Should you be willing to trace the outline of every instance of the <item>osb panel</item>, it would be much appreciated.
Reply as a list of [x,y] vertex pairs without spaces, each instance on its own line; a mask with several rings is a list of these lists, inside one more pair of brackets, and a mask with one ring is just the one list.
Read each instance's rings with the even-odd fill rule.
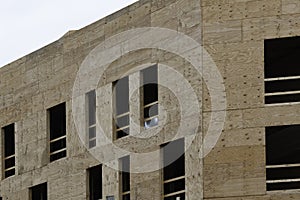
[[[9,199],[18,200],[29,200],[29,187],[48,181],[49,199],[86,199],[86,169],[99,163],[86,150],[81,143],[72,117],[71,100],[73,83],[81,63],[92,49],[115,34],[137,27],[159,26],[182,32],[203,43],[222,75],[227,97],[227,112],[225,124],[215,147],[204,159],[204,171],[202,167],[203,162],[200,158],[202,135],[206,134],[209,116],[220,111],[211,110],[209,93],[194,69],[183,59],[170,53],[154,50],[147,50],[130,53],[115,61],[105,73],[104,82],[99,84],[99,92],[98,97],[104,96],[104,103],[97,106],[101,123],[105,124],[106,132],[111,133],[111,118],[105,114],[112,113],[111,83],[133,67],[146,62],[167,64],[180,72],[193,88],[200,104],[204,103],[202,116],[188,115],[188,123],[180,129],[181,135],[194,133],[193,124],[200,122],[196,138],[186,153],[187,200],[199,200],[204,189],[204,196],[210,199],[239,200],[295,200],[300,198],[299,193],[266,193],[265,187],[264,126],[300,124],[300,105],[274,106],[265,106],[263,96],[264,87],[263,74],[263,39],[300,35],[300,4],[298,0],[201,0],[142,0],[80,30],[69,32],[57,41],[0,69],[0,127],[13,123],[17,125],[17,175],[1,181],[1,195]],[[161,104],[169,111],[166,117],[167,123],[156,128],[162,128],[161,134],[153,137],[151,141],[144,140],[137,144],[125,137],[114,144],[133,151],[157,150],[159,145],[173,139],[178,130],[178,123],[181,119],[179,102],[173,94],[165,88],[159,87]],[[67,100],[68,157],[49,164],[47,152],[47,125],[46,109]],[[132,174],[132,194],[138,199],[159,199],[161,194],[160,170],[149,174]],[[103,194],[118,197],[119,189],[118,171],[103,165]],[[188,94],[180,86],[176,79],[161,73],[159,77],[176,85],[183,96]],[[136,97],[132,99],[131,106],[134,110],[133,117],[139,120],[140,114],[136,105],[138,101]],[[192,107],[182,112],[192,113]],[[104,84],[105,90],[100,89]],[[224,97],[218,99],[223,102]]]

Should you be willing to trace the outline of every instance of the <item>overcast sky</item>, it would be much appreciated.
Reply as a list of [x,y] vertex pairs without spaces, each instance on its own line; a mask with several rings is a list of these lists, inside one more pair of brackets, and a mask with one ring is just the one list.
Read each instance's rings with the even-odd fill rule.
[[106,1],[102,0],[50,0],[46,1],[40,0],[0,0],[0,67],[1,67],[42,47],[60,38],[69,30],[74,30],[79,29],[120,9],[138,0],[110,0]]

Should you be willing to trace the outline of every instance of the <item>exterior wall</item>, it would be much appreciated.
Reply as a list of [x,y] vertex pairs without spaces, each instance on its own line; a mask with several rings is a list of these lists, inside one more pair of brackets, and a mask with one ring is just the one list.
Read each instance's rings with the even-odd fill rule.
[[[300,35],[300,4],[297,0],[142,0],[118,12],[96,22],[80,30],[69,32],[57,41],[0,69],[0,126],[3,127],[11,123],[16,124],[16,176],[1,180],[0,194],[8,200],[29,200],[29,188],[47,181],[49,200],[86,199],[86,169],[99,163],[86,149],[79,139],[72,115],[72,89],[79,67],[91,50],[115,34],[138,27],[158,27],[167,28],[181,32],[202,43],[216,64],[223,78],[226,91],[227,111],[224,129],[215,147],[202,161],[198,156],[202,149],[201,142],[206,133],[210,116],[214,113],[221,111],[211,109],[210,97],[207,88],[193,67],[181,57],[159,50],[140,50],[124,55],[111,64],[105,72],[104,77],[97,87],[97,106],[98,118],[105,131],[112,133],[112,117],[106,113],[112,113],[112,82],[124,75],[127,71],[146,63],[158,63],[170,66],[181,74],[191,85],[197,97],[202,110],[200,120],[192,115],[187,115],[192,125],[196,120],[201,122],[195,139],[186,153],[186,200],[212,199],[237,200],[241,199],[254,200],[300,199],[300,192],[266,192],[264,127],[272,125],[300,124],[300,105],[272,106],[264,106],[264,39],[294,36]],[[159,145],[172,140],[178,128],[180,106],[173,93],[164,87],[159,86],[159,102],[168,112],[167,118],[160,116],[160,121],[167,121],[157,129],[162,128],[159,134],[147,141],[124,138],[115,141],[116,145],[136,152],[157,149]],[[47,109],[62,102],[66,102],[67,109],[67,157],[49,164],[48,148]],[[161,199],[161,170],[148,173],[131,174],[131,189],[132,199],[154,200]],[[118,171],[103,165],[103,196],[113,195],[119,200],[119,184]],[[140,121],[139,89],[133,94],[130,104],[132,121]],[[159,65],[159,80],[178,85],[179,93],[185,94],[179,83]],[[132,80],[139,80],[140,73],[135,69],[129,78]],[[132,168],[139,168],[141,160],[132,157]],[[187,134],[194,131],[187,124],[182,130]],[[130,90],[133,91],[139,86],[130,84]],[[145,163],[149,162],[151,158],[145,158]],[[116,166],[118,162],[112,161],[112,165]]]
[[[243,1],[235,0],[202,0],[203,22],[203,43],[217,65],[224,78],[227,98],[227,115],[224,130],[217,144],[210,154],[204,160],[204,198],[217,199],[224,197],[228,200],[249,199],[273,199],[300,199],[300,192],[266,192],[265,157],[265,126],[300,124],[300,105],[270,106],[264,106],[264,39],[296,36],[300,35],[299,23],[300,21],[299,0],[247,0]],[[208,92],[204,92],[204,122],[209,117],[210,111]]]
[[[99,163],[85,148],[79,139],[72,115],[72,91],[75,78],[80,65],[91,50],[110,37],[123,31],[136,27],[148,27],[153,26],[164,27],[182,31],[195,36],[199,42],[201,38],[194,31],[187,27],[186,23],[192,25],[194,29],[200,31],[200,5],[198,1],[191,0],[187,1],[144,1],[138,2],[81,30],[69,32],[57,41],[0,69],[1,83],[0,123],[1,127],[14,122],[16,126],[17,168],[17,175],[1,180],[0,194],[6,199],[21,200],[29,199],[29,188],[34,185],[47,182],[49,199],[86,199],[87,194],[86,183],[86,169]],[[135,51],[115,61],[105,73],[106,81],[98,84],[97,91],[97,106],[100,122],[111,137],[112,133],[112,118],[108,113],[112,113],[112,82],[116,80],[128,70],[144,63],[155,63],[159,61],[175,67],[185,75],[184,60],[174,60],[173,56],[163,52],[147,51]],[[47,115],[47,109],[62,102],[66,102],[67,110],[67,157],[53,162],[49,163],[48,146]],[[131,174],[131,190],[132,198],[145,199],[161,199],[161,170],[143,174]],[[201,162],[198,155],[199,147],[195,144],[193,148],[188,150],[186,155],[186,176],[189,181],[186,186],[188,190],[194,191],[194,187],[200,188]],[[113,195],[119,200],[119,182],[118,171],[103,164],[103,197]],[[148,145],[148,149],[154,148],[158,148],[160,144],[170,141],[173,137],[166,127],[158,136],[153,138],[152,145]],[[159,92],[160,100],[165,107],[169,109],[173,108],[169,90],[160,87]],[[138,98],[132,100],[131,106],[132,114],[132,120],[139,120],[140,114],[136,102]],[[202,192],[199,188],[198,192],[190,192],[186,194],[188,199],[198,199],[202,196]],[[131,141],[127,138],[122,138],[114,143],[126,148]],[[177,120],[174,114],[170,115],[166,123],[171,128]],[[140,142],[133,150],[143,150],[145,144],[150,142]],[[139,160],[131,157],[132,167],[139,167]],[[133,72],[129,79],[139,79],[139,72]],[[201,82],[201,77],[194,81],[194,87]],[[165,77],[159,70],[159,80]],[[112,165],[117,166],[117,161],[112,161]],[[200,89],[197,97],[201,99]],[[173,8],[181,12],[175,13]],[[145,158],[145,162],[149,162],[149,158]],[[131,85],[132,90],[137,86]],[[173,83],[172,77],[168,81]]]

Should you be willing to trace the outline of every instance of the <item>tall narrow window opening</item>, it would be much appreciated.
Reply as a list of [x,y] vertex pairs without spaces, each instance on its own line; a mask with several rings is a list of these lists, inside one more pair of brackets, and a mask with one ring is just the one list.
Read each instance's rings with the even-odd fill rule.
[[89,148],[92,148],[96,146],[96,95],[95,90],[91,90],[93,91],[88,92],[86,96],[87,100],[87,118],[88,125],[87,129],[88,133],[88,144]]
[[42,183],[44,184],[41,184],[34,186],[30,188],[31,194],[31,200],[47,200],[47,183]]
[[158,123],[158,84],[157,65],[155,65],[142,70],[143,84],[143,101],[144,123],[144,127],[147,129],[157,125]]
[[184,143],[184,139],[180,139],[171,142],[162,146],[163,156],[163,194],[164,200],[184,200],[185,198],[185,166]]
[[66,157],[66,108],[65,103],[63,103],[48,109],[49,118],[50,134],[50,162]]
[[3,127],[3,141],[4,149],[3,147],[4,153],[4,178],[6,178],[15,175],[15,128],[14,124],[10,124],[10,125]]
[[120,159],[121,172],[120,173],[121,191],[121,199],[124,200],[130,200],[130,158],[131,157],[127,156]]
[[89,187],[89,200],[97,200],[102,199],[102,165],[98,165],[94,167],[88,169],[88,173]]
[[116,139],[129,135],[129,122],[130,118],[129,101],[129,79],[127,75],[126,77],[114,82],[114,89],[115,109],[114,113],[115,129],[115,137]]

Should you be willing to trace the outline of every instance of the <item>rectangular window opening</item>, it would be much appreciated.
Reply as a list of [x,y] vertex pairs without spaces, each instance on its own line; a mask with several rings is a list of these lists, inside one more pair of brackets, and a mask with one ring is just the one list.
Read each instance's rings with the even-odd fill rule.
[[50,162],[66,157],[66,107],[65,103],[63,103],[48,109],[48,110],[50,132]]
[[121,173],[120,171],[121,193],[121,199],[124,200],[130,200],[130,157],[128,156],[126,156],[120,159],[120,167]]
[[3,138],[4,154],[3,158],[4,168],[4,178],[6,178],[15,175],[16,171],[15,166],[15,127],[14,123],[9,125],[2,128],[3,134]]
[[116,81],[113,83],[114,95],[115,108],[114,113],[114,126],[115,138],[118,139],[125,136],[129,135],[129,123],[130,125],[129,118],[130,114],[129,103],[129,77],[128,76]]
[[163,145],[162,145],[163,167],[163,194],[164,200],[169,200],[173,199],[178,200],[184,200],[185,198],[185,166],[184,143],[184,139],[179,139]]
[[300,102],[300,69],[299,65],[300,59],[300,36],[296,37],[283,38],[275,39],[271,39],[265,40],[264,44],[265,70],[265,104],[282,104]]
[[155,65],[142,70],[143,86],[143,104],[144,122],[144,126],[147,130],[148,129],[157,125],[158,125],[158,78],[157,65]]
[[92,148],[96,146],[96,94],[94,89],[86,94],[87,102],[87,118],[88,125],[87,130],[88,134],[88,144],[89,148]]
[[41,184],[34,186],[30,188],[31,194],[31,200],[47,200],[47,183],[42,183],[44,184]]
[[102,199],[102,165],[98,165],[94,167],[88,169],[88,173],[89,187],[89,200],[97,200]]
[[266,127],[266,170],[267,190],[270,191],[277,190],[281,190],[300,189],[300,147],[300,125],[285,125],[283,126],[278,126]]

